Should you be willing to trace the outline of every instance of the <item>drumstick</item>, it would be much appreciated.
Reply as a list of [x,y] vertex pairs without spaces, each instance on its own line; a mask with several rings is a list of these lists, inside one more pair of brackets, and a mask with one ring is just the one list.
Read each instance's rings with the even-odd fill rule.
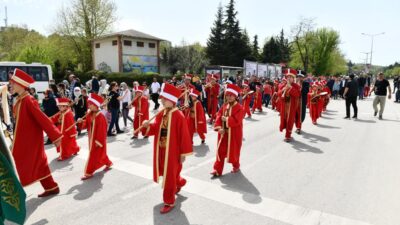
[[[77,122],[74,123],[74,124],[69,127],[65,130],[66,132],[73,128],[74,127],[79,123]],[[86,117],[90,112],[90,110],[81,118],[82,120],[86,118]]]
[[[161,110],[156,114],[147,121],[150,122],[157,117],[160,113],[164,112],[164,109]],[[135,130],[134,131],[133,133],[135,134],[136,133],[142,129],[144,127],[142,123],[142,125],[140,127]]]

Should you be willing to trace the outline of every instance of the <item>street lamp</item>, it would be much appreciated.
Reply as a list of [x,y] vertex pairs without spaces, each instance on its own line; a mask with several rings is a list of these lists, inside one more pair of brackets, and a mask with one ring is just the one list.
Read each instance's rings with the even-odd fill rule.
[[383,33],[372,34],[362,33],[360,34],[371,37],[371,45],[370,60],[370,64],[372,67],[372,59],[373,47],[374,37],[376,36],[385,34],[385,32],[381,32]]

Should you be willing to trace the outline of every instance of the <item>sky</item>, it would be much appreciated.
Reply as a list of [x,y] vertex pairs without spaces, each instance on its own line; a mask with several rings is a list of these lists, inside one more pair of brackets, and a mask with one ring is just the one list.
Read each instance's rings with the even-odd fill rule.
[[[346,58],[358,63],[365,63],[366,54],[361,52],[371,52],[371,37],[365,36],[360,33],[375,34],[385,32],[385,34],[374,37],[374,42],[372,64],[386,66],[400,60],[400,31],[399,27],[400,17],[400,0],[394,0],[308,0],[277,0],[273,1],[263,0],[236,0],[236,8],[241,28],[245,28],[251,37],[258,34],[260,46],[267,38],[278,34],[282,28],[288,36],[292,27],[297,24],[302,17],[314,18],[317,27],[329,27],[339,32],[341,39],[340,47]],[[219,4],[226,5],[230,0],[115,0],[118,20],[113,29],[115,31],[133,29],[159,37],[172,42],[175,45],[179,45],[183,40],[187,43],[199,42],[205,45],[209,36]],[[57,18],[57,13],[60,7],[69,5],[70,0],[0,0],[0,25],[4,26],[4,7],[8,6],[8,24],[25,25],[47,35],[51,33]]]

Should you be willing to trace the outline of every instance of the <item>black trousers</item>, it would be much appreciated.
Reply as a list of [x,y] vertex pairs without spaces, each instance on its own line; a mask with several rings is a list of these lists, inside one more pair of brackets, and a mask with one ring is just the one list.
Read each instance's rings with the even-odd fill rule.
[[353,96],[355,97],[346,97],[346,117],[350,117],[350,105],[352,105],[354,112],[354,116],[357,117],[358,110],[357,103],[357,96]]
[[152,101],[153,101],[155,105],[154,109],[158,109],[160,105],[158,102],[159,94],[158,93],[154,93],[151,95]]

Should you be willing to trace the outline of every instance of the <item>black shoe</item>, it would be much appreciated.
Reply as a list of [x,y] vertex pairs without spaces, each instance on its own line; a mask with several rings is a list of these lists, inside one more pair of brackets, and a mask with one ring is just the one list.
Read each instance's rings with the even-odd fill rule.
[[351,117],[348,116],[344,117],[344,119],[351,119],[349,118]]
[[205,140],[203,140],[202,139],[201,144],[205,144]]
[[148,136],[144,136],[144,139],[148,139],[150,137]]
[[375,111],[374,114],[374,116],[377,116],[377,113],[379,112]]
[[123,131],[119,130],[121,131],[117,131],[117,134],[121,134],[125,132]]
[[133,139],[131,140],[139,138],[136,136],[134,136],[130,138]]
[[357,116],[354,116],[351,118],[356,119],[357,119]]
[[383,120],[383,118],[381,114],[379,117],[379,120]]
[[112,134],[108,133],[107,136],[112,137],[117,135],[115,134],[114,134],[110,133]]

